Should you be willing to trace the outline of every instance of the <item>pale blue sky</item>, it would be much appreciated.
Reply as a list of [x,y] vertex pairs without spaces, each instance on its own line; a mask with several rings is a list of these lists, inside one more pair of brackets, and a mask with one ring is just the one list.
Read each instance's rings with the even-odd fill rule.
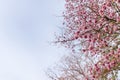
[[53,40],[54,38],[54,32],[60,31],[58,30],[58,26],[63,26],[61,25],[62,21],[62,18],[60,17],[55,17],[57,16],[61,16],[64,9],[64,0],[0,0],[0,80],[48,80],[44,72],[49,66],[54,65],[55,61],[56,63],[64,53],[64,49],[63,49],[50,45],[48,42]]

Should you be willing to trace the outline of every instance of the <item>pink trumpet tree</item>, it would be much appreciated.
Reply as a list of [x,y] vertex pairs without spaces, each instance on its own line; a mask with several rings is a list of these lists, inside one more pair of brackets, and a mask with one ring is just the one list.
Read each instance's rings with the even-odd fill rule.
[[63,13],[64,21],[63,23],[64,27],[63,34],[58,38],[57,42],[62,44],[71,49],[75,52],[81,52],[80,54],[90,55],[95,58],[94,65],[91,66],[89,70],[90,76],[88,80],[116,80],[118,77],[118,72],[120,69],[120,0],[66,0],[66,2],[65,6],[66,10]]

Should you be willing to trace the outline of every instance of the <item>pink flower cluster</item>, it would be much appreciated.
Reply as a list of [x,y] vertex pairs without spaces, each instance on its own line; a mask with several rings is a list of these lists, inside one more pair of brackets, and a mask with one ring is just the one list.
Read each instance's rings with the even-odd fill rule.
[[[101,56],[103,57],[99,58],[97,63],[95,63],[95,64],[91,71],[93,71],[90,73],[94,74],[93,77],[93,78],[97,78],[101,76],[104,76],[110,72],[117,69],[120,65],[120,53],[119,49],[120,41],[119,42],[120,36],[119,37],[120,31],[120,0],[66,0],[66,2],[65,6],[66,10],[63,14],[65,22],[64,20],[64,24],[65,26],[64,29],[65,29],[64,34],[60,37],[59,41],[63,43],[64,43],[73,49],[75,49],[74,51],[76,51],[76,47],[80,47],[79,50],[86,54],[92,54],[92,56]],[[112,45],[114,43],[117,45]],[[81,45],[82,47],[79,46]]]
[[115,70],[119,70],[120,68],[119,69],[120,63],[119,64],[120,60],[120,50],[119,48],[116,52],[112,51],[107,54],[106,54],[102,56],[101,60],[98,61],[94,66],[93,68],[91,65],[91,70],[90,71],[93,79],[96,80],[100,77],[104,77],[109,75],[107,74],[110,73]]

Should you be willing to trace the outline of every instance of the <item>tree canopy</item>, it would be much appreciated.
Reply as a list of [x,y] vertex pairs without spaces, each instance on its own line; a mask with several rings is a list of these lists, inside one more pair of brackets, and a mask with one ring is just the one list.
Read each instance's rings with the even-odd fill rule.
[[[83,67],[87,69],[86,76],[86,80],[117,80],[118,78],[118,73],[120,69],[120,0],[66,0],[65,9],[66,9],[63,13],[64,20],[63,25],[63,33],[58,36],[56,43],[59,43],[70,49],[73,53],[76,53],[82,56],[82,54],[87,61],[88,57],[93,61],[92,62],[90,66],[85,66]],[[74,80],[72,79],[58,79],[61,80]],[[81,76],[81,79],[77,79],[79,80],[83,80]],[[85,62],[80,58],[83,63]]]

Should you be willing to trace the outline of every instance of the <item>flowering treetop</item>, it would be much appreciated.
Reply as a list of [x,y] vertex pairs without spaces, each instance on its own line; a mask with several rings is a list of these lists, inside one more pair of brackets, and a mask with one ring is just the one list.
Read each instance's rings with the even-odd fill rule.
[[58,41],[64,43],[68,43],[68,45],[72,47],[72,48],[77,46],[79,44],[83,44],[82,46],[82,50],[85,52],[89,52],[89,51],[94,54],[99,53],[107,53],[111,51],[112,50],[116,50],[118,46],[120,43],[119,39],[120,29],[120,7],[119,0],[118,1],[114,0],[66,0],[66,6],[65,4],[66,10],[63,14],[65,22],[63,23],[65,26],[65,32]]
[[[104,74],[100,76],[102,77],[108,74],[106,73],[109,72],[110,72],[119,68],[120,64],[116,63],[116,61],[118,62],[120,61],[119,56],[120,58],[120,47],[119,49],[120,41],[120,35],[119,37],[120,31],[120,0],[66,0],[66,2],[65,6],[66,10],[63,14],[64,18],[64,22],[63,24],[65,25],[63,34],[58,38],[58,42],[65,44],[65,46],[70,47],[72,50],[77,51],[81,51],[84,53],[88,54],[92,54],[92,56],[100,55],[101,56],[95,64],[93,68],[94,68],[94,70],[98,72],[98,75],[93,70],[92,74],[96,74],[96,75],[91,76],[94,78],[98,78],[101,73],[105,73]],[[101,66],[101,67],[98,66],[102,65]],[[111,56],[112,55],[114,56]]]

